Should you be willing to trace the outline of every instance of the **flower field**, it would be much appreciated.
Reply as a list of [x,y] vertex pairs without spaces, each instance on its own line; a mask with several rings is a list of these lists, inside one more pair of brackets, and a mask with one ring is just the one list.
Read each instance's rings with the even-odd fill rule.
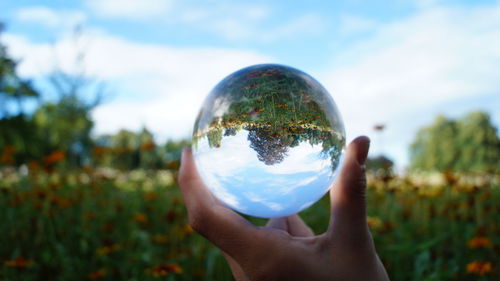
[[[22,169],[3,168],[0,172],[0,281],[28,280],[232,280],[228,267],[217,249],[194,232],[187,223],[185,210],[175,180],[176,170],[137,170],[126,172],[103,168],[88,168],[76,170],[44,170],[31,165]],[[488,175],[470,176],[447,174],[427,174],[393,178],[369,176],[367,223],[372,230],[378,251],[393,280],[500,280],[500,177]],[[301,214],[316,232],[325,231],[329,214],[329,199],[325,198]],[[263,224],[264,220],[253,220],[258,224]]]

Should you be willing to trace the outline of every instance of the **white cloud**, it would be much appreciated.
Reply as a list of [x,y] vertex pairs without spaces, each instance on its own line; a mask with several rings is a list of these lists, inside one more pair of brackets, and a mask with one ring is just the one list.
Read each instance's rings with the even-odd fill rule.
[[32,7],[28,7],[18,10],[16,14],[16,18],[21,21],[33,23],[41,25],[52,28],[57,27],[72,27],[77,24],[85,23],[86,17],[83,12],[74,10],[56,10],[41,6],[34,6]]
[[361,32],[370,31],[376,28],[377,26],[376,22],[372,20],[364,18],[345,14],[347,15],[342,15],[340,18],[340,33],[344,35],[348,35]]
[[134,0],[130,1],[114,0],[86,0],[85,3],[88,8],[98,15],[104,17],[115,18],[138,19],[145,19],[152,16],[159,16],[164,15],[171,10],[173,4],[173,0]]
[[[344,32],[370,31],[370,38],[360,38],[352,45],[344,47],[346,51],[335,54],[328,71],[318,77],[331,92],[343,116],[349,138],[361,134],[370,134],[373,123],[388,123],[384,147],[394,156],[403,157],[416,129],[428,122],[435,114],[428,109],[452,101],[499,92],[500,86],[498,68],[500,61],[500,5],[449,8],[430,6],[405,19],[385,24],[376,23],[360,18],[346,16],[342,19]],[[97,122],[97,133],[112,132],[122,127],[135,130],[145,125],[162,136],[180,137],[188,134],[199,107],[206,94],[221,78],[240,67],[261,62],[272,62],[271,58],[253,51],[221,48],[184,48],[138,43],[100,33],[93,33],[88,45],[88,73],[104,79],[127,84],[127,89],[131,86],[137,96],[133,101],[118,99],[96,109],[93,115]],[[324,20],[312,14],[269,26],[272,11],[267,6],[247,5],[245,9],[222,5],[209,9],[187,9],[179,10],[174,21],[197,26],[232,40],[256,40],[261,42],[299,36],[322,27]],[[53,68],[53,47],[48,44],[35,44],[22,37],[3,34],[11,54],[22,59],[19,70],[25,76],[34,76],[47,73]],[[61,20],[61,13],[48,9],[32,7],[18,13],[18,18],[52,25]],[[55,44],[62,67],[67,70],[74,70],[71,39],[65,38]],[[163,13],[171,8],[159,8]],[[375,147],[378,138],[374,137]]]
[[[273,61],[268,57],[252,51],[223,48],[177,48],[160,45],[135,43],[121,38],[93,32],[86,40],[87,46],[84,50],[86,54],[86,74],[108,81],[122,82],[126,80],[128,94],[134,96],[130,99],[118,99],[102,105],[95,109],[93,116],[96,122],[96,133],[116,132],[120,127],[138,131],[144,125],[162,137],[187,137],[191,131],[194,119],[206,95],[220,80],[230,73],[248,65]],[[22,58],[19,68],[20,74],[27,77],[38,76],[49,73],[54,69],[54,52],[57,53],[61,68],[69,72],[77,71],[74,62],[74,42],[69,38],[64,38],[53,45],[33,43],[22,37],[5,34],[4,39],[14,57]],[[117,91],[124,89],[118,86]]]
[[213,14],[197,20],[196,24],[208,31],[212,32],[226,39],[233,41],[253,41],[266,43],[293,37],[322,33],[324,24],[323,21],[317,14],[307,14],[270,26],[266,25],[261,19],[251,16],[241,17],[236,14],[227,14],[220,16]]
[[265,43],[303,35],[318,34],[323,30],[324,24],[323,19],[316,14],[305,14],[286,20],[277,18],[269,6],[260,4],[225,1],[218,1],[206,3],[187,1],[161,0],[125,1],[115,0],[86,0],[86,6],[93,12],[99,16],[109,18],[118,18],[129,20],[148,22],[153,22],[158,25],[170,25],[175,24],[214,34],[218,37],[232,41],[243,42],[253,41]]
[[322,149],[321,145],[315,145],[313,146],[306,142],[304,142],[297,146],[289,149],[287,158],[283,162],[269,166],[263,166],[263,169],[268,173],[276,175],[282,175],[299,173],[310,172],[315,172],[319,173],[322,171],[330,169],[330,159],[321,159],[320,156]]
[[271,15],[271,9],[265,5],[250,3],[252,4],[230,1],[218,1],[204,4],[203,3],[191,4],[184,2],[183,5],[179,5],[174,18],[184,23],[198,24],[202,23],[205,25],[209,25],[214,22],[223,21],[230,19],[241,22],[241,23],[246,22],[258,23],[267,20]]
[[428,108],[461,98],[490,94],[500,89],[500,77],[497,72],[500,61],[500,7],[490,7],[468,8],[438,8],[425,10],[407,19],[379,26],[371,39],[360,41],[346,52],[337,55],[331,71],[321,79],[331,91],[343,115],[347,132],[351,138],[359,134],[370,134],[372,126],[377,122],[388,123],[388,133],[392,138],[391,144],[385,147],[391,153],[404,158],[404,154],[413,135],[403,136],[396,133],[398,129],[406,131],[410,128],[413,133],[433,116],[422,115],[416,119],[409,119],[419,112],[430,115]]
[[415,2],[416,6],[422,8],[427,8],[436,5],[440,2],[442,2],[442,0],[415,0]]

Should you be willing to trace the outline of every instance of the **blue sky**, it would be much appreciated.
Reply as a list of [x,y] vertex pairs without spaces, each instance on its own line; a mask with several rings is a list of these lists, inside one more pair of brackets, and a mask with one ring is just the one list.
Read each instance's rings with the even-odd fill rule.
[[[161,0],[124,1],[112,0],[51,1],[1,0],[0,5],[0,20],[8,25],[0,40],[9,47],[9,54],[21,59],[19,70],[22,75],[34,79],[42,88],[44,79],[55,68],[54,57],[58,62],[58,67],[70,72],[80,71],[75,64],[76,48],[86,52],[85,73],[106,82],[110,97],[91,114],[96,122],[95,134],[112,133],[122,128],[137,130],[144,126],[150,128],[159,139],[188,137],[199,107],[212,87],[225,76],[238,69],[248,65],[267,62],[286,64],[305,71],[320,81],[330,92],[343,116],[349,139],[361,134],[372,136],[373,155],[383,152],[395,159],[402,168],[408,161],[408,146],[418,129],[432,121],[438,113],[458,118],[467,112],[480,109],[490,112],[497,127],[500,121],[500,1],[487,0],[465,1],[414,0],[372,1],[351,0],[345,1],[195,1]],[[72,39],[71,32],[76,24],[83,26],[83,36],[77,41]],[[387,124],[387,129],[378,137],[371,128],[378,123]]]

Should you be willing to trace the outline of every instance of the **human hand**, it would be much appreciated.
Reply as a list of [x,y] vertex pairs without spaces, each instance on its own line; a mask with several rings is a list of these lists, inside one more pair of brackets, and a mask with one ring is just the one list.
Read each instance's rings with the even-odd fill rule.
[[366,182],[364,166],[369,147],[369,138],[359,137],[348,146],[342,169],[330,191],[331,205],[331,217],[328,229],[325,233],[315,236],[312,232],[297,215],[272,220],[264,227],[255,226],[233,211],[222,205],[208,190],[197,173],[193,160],[191,150],[186,149],[183,153],[182,162],[179,174],[179,184],[186,206],[190,223],[192,227],[222,250],[237,281],[250,280],[364,280],[389,280],[386,271],[378,257],[366,221],[366,205],[365,194]]

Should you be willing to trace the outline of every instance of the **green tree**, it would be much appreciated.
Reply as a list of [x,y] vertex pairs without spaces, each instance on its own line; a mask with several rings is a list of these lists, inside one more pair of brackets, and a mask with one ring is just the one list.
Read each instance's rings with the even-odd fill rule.
[[112,166],[123,170],[132,169],[138,167],[139,163],[139,153],[138,146],[139,148],[138,136],[134,132],[127,130],[122,129],[115,135],[111,136],[110,146],[113,153]]
[[144,128],[139,132],[138,136],[139,150],[139,167],[146,169],[150,169],[159,168],[162,163],[160,152],[160,150],[157,146],[155,142],[154,137],[148,129]]
[[[81,45],[82,32],[81,28],[77,26],[74,30],[72,39],[74,54],[73,63],[75,67],[75,71],[70,73],[63,70],[56,65],[56,70],[51,73],[48,77],[51,86],[46,93],[51,90],[56,99],[54,100],[47,100],[34,111],[33,120],[39,134],[45,140],[47,149],[45,153],[49,153],[55,150],[62,150],[67,156],[67,163],[76,166],[89,163],[93,142],[91,135],[93,124],[91,117],[91,112],[96,106],[100,104],[104,91],[103,83],[99,82],[85,74],[85,50]],[[57,56],[53,59],[57,63]]]
[[180,142],[168,141],[164,147],[157,145],[151,132],[144,127],[140,132],[136,133],[128,130],[121,130],[117,133],[113,135],[106,135],[98,137],[95,142],[97,145],[94,150],[94,159],[96,163],[100,165],[113,167],[124,170],[140,168],[145,169],[153,169],[162,168],[164,164],[173,161],[178,161],[180,156],[180,150],[185,142]]
[[500,170],[500,141],[495,128],[492,124],[489,115],[483,112],[471,112],[457,122],[458,132],[457,141],[459,145],[459,157],[456,163],[456,169],[462,171],[487,171],[492,172]]
[[496,132],[496,129],[491,122],[488,114],[483,112],[473,112],[458,120],[452,120],[442,116],[438,116],[432,125],[419,130],[413,143],[410,148],[411,164],[411,169],[422,170],[435,170],[442,171],[447,170],[465,172],[488,172],[499,171],[498,162],[500,158],[500,141]]
[[[39,97],[38,93],[34,89],[30,80],[24,79],[19,76],[16,69],[17,67],[17,62],[8,55],[6,47],[0,42],[0,117],[5,118],[12,115],[22,115],[24,112],[23,103],[26,99]],[[10,108],[12,103],[17,104],[17,114],[11,114],[12,109]],[[0,36],[3,29],[3,24],[0,22]]]
[[[102,83],[96,81],[85,75],[84,64],[85,53],[80,44],[81,29],[77,27],[73,33],[75,57],[74,63],[77,71],[73,73],[67,73],[56,66],[56,70],[47,77],[52,87],[43,92],[45,98],[51,89],[55,95],[51,98],[42,99],[38,93],[33,89],[29,80],[21,79],[16,72],[17,63],[7,56],[6,48],[0,44],[0,152],[6,147],[15,147],[16,164],[24,163],[32,159],[39,160],[57,150],[61,154],[66,154],[67,164],[78,165],[88,162],[93,142],[90,135],[93,125],[90,115],[91,111],[100,103],[103,91]],[[33,113],[28,115],[24,114],[23,101],[30,97],[39,97],[38,106]],[[17,115],[12,114],[15,103],[17,106]],[[57,58],[53,58],[56,63]]]
[[180,162],[182,151],[184,147],[188,147],[190,145],[189,141],[185,140],[168,140],[164,145],[163,149],[161,152],[163,162],[165,163],[163,167],[170,169],[178,169]]
[[46,103],[37,108],[33,115],[33,121],[35,125],[37,134],[43,138],[45,143],[45,154],[55,150],[61,150],[66,153],[69,163],[75,165],[80,165],[88,160],[90,150],[93,144],[90,134],[93,127],[93,122],[90,117],[90,112],[94,105],[85,104],[77,95],[69,94],[61,97],[59,101]]
[[[17,71],[17,62],[8,55],[7,49],[0,41],[0,154],[10,150],[9,159],[4,159],[5,164],[13,165],[22,163],[40,153],[40,148],[38,145],[42,140],[34,133],[35,129],[33,122],[29,117],[25,115],[23,104],[26,100],[36,98],[40,95],[32,86],[31,81],[20,77]],[[0,36],[4,26],[0,22]]]
[[384,155],[380,155],[376,157],[371,157],[366,160],[366,164],[367,170],[377,173],[385,175],[389,175],[393,174],[393,170],[394,162],[390,159]]

